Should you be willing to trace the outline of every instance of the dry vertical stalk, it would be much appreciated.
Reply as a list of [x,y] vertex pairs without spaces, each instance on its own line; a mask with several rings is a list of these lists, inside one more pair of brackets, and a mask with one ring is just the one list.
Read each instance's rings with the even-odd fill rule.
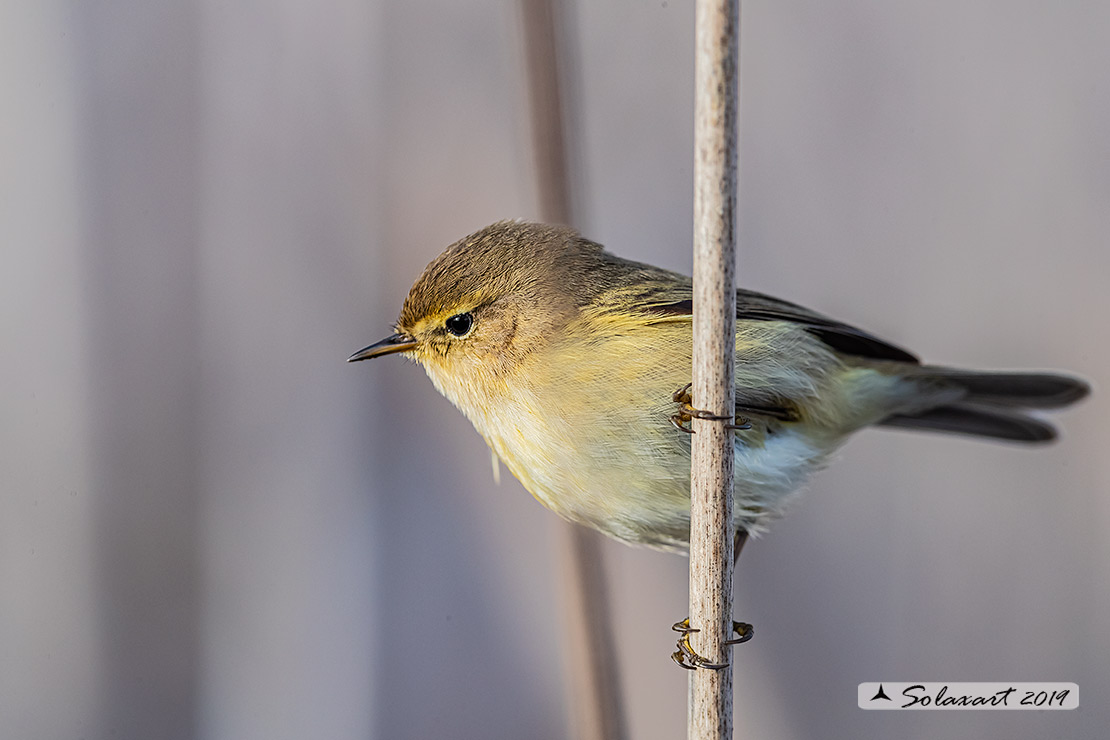
[[[734,415],[735,284],[734,215],[737,179],[737,133],[739,0],[698,0],[696,6],[695,97],[694,296],[693,405],[727,419]],[[730,663],[730,649],[725,643],[731,631],[732,550],[733,434],[726,421],[695,419],[692,439],[690,577],[690,625],[701,630],[691,635],[693,650],[712,663]],[[732,739],[732,669],[701,669],[691,672],[688,723],[689,739]]]
[[[612,632],[607,587],[603,568],[600,536],[595,532],[567,522],[558,522],[566,608],[564,614],[570,651],[567,661],[578,736],[583,740],[622,740],[628,736],[620,701],[620,686]],[[568,154],[558,62],[559,44],[555,0],[522,0],[522,19],[541,220],[572,225]]]
[[536,167],[540,216],[544,221],[572,225],[567,138],[564,126],[563,90],[560,79],[559,58],[559,37],[556,31],[556,0],[522,0],[523,37],[525,48],[534,154]]

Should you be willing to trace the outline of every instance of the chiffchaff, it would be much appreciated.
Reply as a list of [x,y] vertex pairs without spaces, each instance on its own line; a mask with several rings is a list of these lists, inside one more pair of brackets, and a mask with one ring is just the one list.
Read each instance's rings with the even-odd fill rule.
[[[458,407],[527,490],[554,512],[621,540],[667,549],[686,550],[689,539],[690,436],[682,427],[694,411],[683,391],[691,376],[692,285],[686,276],[614,256],[566,227],[503,220],[460,240],[431,263],[409,291],[393,335],[352,355],[351,362],[400,352],[422,364],[437,389]],[[735,433],[735,526],[756,534],[781,511],[804,481],[852,432],[869,425],[915,428],[1034,443],[1054,439],[1054,428],[1024,411],[1065,406],[1088,394],[1086,383],[1063,375],[977,372],[922,365],[912,354],[858,329],[786,301],[743,290],[737,293],[736,356],[736,413],[745,423]]]

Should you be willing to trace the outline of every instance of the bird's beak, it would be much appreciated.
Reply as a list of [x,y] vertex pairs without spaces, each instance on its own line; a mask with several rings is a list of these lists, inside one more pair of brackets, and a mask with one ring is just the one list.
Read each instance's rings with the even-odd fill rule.
[[404,334],[397,333],[390,336],[357,352],[348,358],[348,362],[355,362],[395,353],[404,352],[414,349],[417,345],[416,340]]

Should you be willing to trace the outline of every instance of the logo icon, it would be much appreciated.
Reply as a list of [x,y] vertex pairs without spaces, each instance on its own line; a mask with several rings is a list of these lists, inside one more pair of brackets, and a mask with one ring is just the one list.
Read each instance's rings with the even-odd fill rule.
[[887,701],[894,701],[885,693],[884,688],[882,683],[880,683],[878,689],[877,693],[871,698],[871,702],[879,699],[883,699]]

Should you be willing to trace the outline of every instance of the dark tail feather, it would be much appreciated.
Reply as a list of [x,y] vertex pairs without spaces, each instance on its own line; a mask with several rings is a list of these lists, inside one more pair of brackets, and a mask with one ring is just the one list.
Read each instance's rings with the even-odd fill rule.
[[1091,389],[1084,381],[1064,375],[1048,373],[979,372],[921,365],[908,374],[935,389],[963,392],[958,398],[951,398],[937,407],[891,415],[879,424],[887,426],[956,433],[1022,442],[1037,443],[1050,441],[1056,438],[1056,430],[1051,424],[1024,413],[1025,409],[1051,409],[1068,405],[1085,397]]
[[1050,424],[1026,415],[997,408],[986,408],[963,404],[953,404],[932,409],[911,415],[895,414],[878,423],[885,426],[973,435],[1020,442],[1041,443],[1053,440],[1056,436],[1055,428]]
[[1063,407],[1082,399],[1091,391],[1084,381],[1069,376],[1047,373],[1000,373],[978,372],[936,367],[921,367],[916,375],[929,379],[936,379],[963,389],[967,394],[962,401],[999,406],[1046,409]]

